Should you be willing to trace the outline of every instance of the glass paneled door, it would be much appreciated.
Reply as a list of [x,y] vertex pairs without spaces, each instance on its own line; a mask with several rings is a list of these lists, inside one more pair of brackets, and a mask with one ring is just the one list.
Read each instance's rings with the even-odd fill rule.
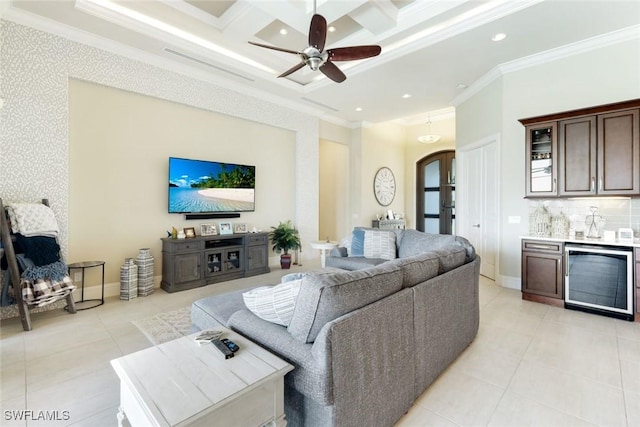
[[417,220],[416,228],[421,231],[436,234],[455,234],[455,179],[456,175],[455,160],[455,151],[451,150],[436,153],[428,156],[419,161],[417,165],[417,197],[416,202],[417,212],[416,216]]

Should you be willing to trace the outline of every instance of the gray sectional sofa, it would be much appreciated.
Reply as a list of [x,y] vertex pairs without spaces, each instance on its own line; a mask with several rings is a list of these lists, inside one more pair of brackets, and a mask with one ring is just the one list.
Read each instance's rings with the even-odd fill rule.
[[400,257],[353,271],[329,267],[302,277],[292,317],[288,327],[265,321],[245,308],[241,290],[196,301],[192,307],[192,322],[196,328],[205,329],[224,325],[248,337],[294,365],[295,369],[285,377],[285,413],[290,427],[342,426],[392,426],[410,407],[414,401],[459,355],[475,338],[479,323],[478,285],[480,260],[466,240],[449,236],[430,235],[413,230],[397,231],[397,247]]

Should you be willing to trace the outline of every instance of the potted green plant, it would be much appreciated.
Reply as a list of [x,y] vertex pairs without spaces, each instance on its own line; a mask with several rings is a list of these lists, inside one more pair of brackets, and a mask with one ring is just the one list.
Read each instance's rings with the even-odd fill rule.
[[272,231],[269,234],[269,238],[273,244],[272,248],[277,254],[282,252],[280,262],[282,269],[289,269],[291,264],[291,255],[289,254],[289,250],[295,250],[301,247],[300,237],[297,229],[293,226],[292,221],[288,220],[285,222],[280,222],[277,227],[271,226]]

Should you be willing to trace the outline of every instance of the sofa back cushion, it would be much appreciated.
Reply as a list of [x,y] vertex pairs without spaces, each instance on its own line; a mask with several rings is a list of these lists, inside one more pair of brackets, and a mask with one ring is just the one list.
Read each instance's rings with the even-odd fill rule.
[[455,236],[451,235],[435,234],[426,233],[415,230],[406,229],[404,232],[398,248],[398,256],[401,258],[408,257],[431,251],[455,243]]
[[403,271],[403,288],[412,287],[419,283],[426,281],[438,275],[440,270],[440,260],[438,254],[431,252],[420,254],[404,258],[398,258],[389,262],[389,264],[397,266]]
[[403,274],[399,267],[386,264],[367,269],[328,274],[310,275],[302,279],[300,291],[288,330],[295,339],[304,343],[313,343],[319,332],[325,324],[345,314],[379,300],[398,291],[402,288]]
[[466,259],[466,250],[458,244],[451,244],[435,250],[432,252],[438,256],[439,264],[439,274],[447,272],[464,264]]

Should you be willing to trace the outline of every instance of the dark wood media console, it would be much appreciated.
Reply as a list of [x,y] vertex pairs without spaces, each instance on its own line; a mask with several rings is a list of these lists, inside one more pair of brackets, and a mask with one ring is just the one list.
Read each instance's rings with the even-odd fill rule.
[[214,236],[200,236],[188,239],[180,239],[162,238],[162,275],[161,288],[168,292],[174,292],[190,289],[224,281],[256,275],[270,272],[268,261],[268,233],[252,233],[248,234],[218,235]]

